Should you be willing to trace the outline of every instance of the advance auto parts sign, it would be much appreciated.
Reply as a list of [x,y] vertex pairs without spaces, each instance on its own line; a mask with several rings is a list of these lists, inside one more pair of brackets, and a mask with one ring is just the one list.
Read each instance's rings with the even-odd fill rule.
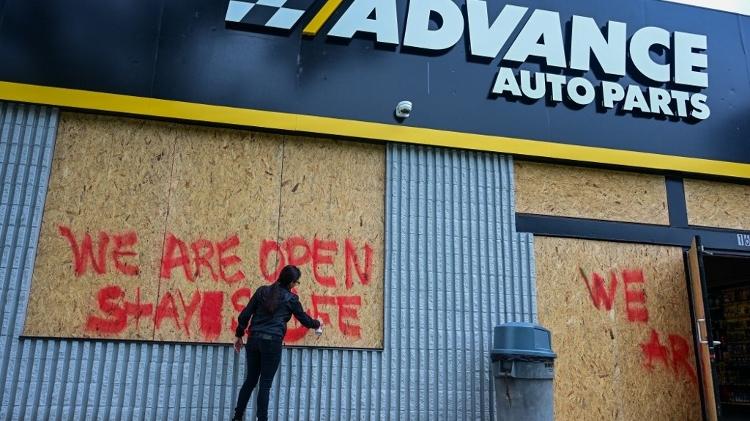
[[[594,18],[574,15],[570,23],[569,45],[565,46],[561,19],[558,12],[505,4],[494,21],[489,21],[488,4],[483,0],[465,0],[466,20],[458,4],[451,0],[411,0],[408,5],[402,46],[433,53],[452,49],[468,31],[468,56],[493,61],[508,43],[502,62],[524,63],[534,58],[553,69],[589,72],[595,59],[606,77],[620,78],[626,75],[626,63],[632,66],[651,84],[672,82],[687,89],[701,90],[708,87],[707,60],[707,36],[676,31],[672,34],[663,28],[650,26],[636,30],[628,43],[626,22],[609,21],[603,34]],[[532,100],[546,99],[557,104],[567,100],[578,106],[589,106],[596,100],[606,109],[617,108],[629,113],[638,112],[703,120],[710,116],[706,95],[682,90],[669,90],[648,86],[645,93],[639,85],[628,85],[627,89],[617,82],[604,81],[596,88],[590,80],[580,76],[570,78],[554,72],[533,72],[500,66],[491,94],[507,95],[508,99],[522,98]],[[359,34],[371,35],[380,44],[398,46],[401,41],[396,0],[354,0],[326,34],[330,38],[350,39]],[[277,0],[230,0],[226,17],[227,22],[272,29],[291,30],[312,2],[308,0],[286,2]],[[340,1],[328,0],[304,34],[314,36],[317,32],[316,23],[327,18]],[[658,49],[671,52],[671,60],[659,60],[651,56],[651,49]]]
[[[6,0],[0,25],[0,54],[9,58],[0,68],[0,99],[7,99],[237,125],[503,152],[521,155],[746,178],[750,178],[750,61],[746,47],[750,42],[750,17],[654,0],[603,3],[589,0],[551,1],[411,0],[370,0],[142,1],[116,12],[102,3],[63,6],[49,0],[31,6],[20,0]],[[414,103],[410,118],[397,120],[393,109],[403,99]],[[49,31],[34,31],[37,10],[47,10]],[[62,30],[75,21],[77,31]]]

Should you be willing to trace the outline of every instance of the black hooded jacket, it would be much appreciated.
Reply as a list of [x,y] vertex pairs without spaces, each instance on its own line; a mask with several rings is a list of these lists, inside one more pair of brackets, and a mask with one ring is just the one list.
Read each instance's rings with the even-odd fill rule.
[[[275,284],[273,285],[263,286],[257,289],[246,306],[239,315],[236,336],[241,338],[250,322],[250,335],[257,334],[263,334],[270,335],[281,340],[286,333],[287,323],[293,315],[304,326],[311,329],[316,329],[320,326],[320,322],[312,318],[304,311],[297,295],[286,289]],[[268,312],[263,304],[263,300],[271,293],[273,288],[278,288],[279,298],[278,306],[272,314]]]

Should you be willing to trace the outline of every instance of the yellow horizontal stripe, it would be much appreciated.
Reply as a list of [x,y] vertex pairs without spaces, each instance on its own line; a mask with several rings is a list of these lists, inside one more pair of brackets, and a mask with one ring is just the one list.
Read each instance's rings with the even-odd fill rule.
[[327,0],[323,6],[315,16],[308,24],[303,30],[303,34],[307,36],[315,36],[320,29],[342,2],[342,0]]
[[349,137],[488,151],[528,156],[623,166],[750,179],[750,164],[594,147],[562,144],[552,142],[484,135],[380,123],[219,106],[88,91],[4,82],[0,82],[0,99],[12,101],[167,118],[304,132]]

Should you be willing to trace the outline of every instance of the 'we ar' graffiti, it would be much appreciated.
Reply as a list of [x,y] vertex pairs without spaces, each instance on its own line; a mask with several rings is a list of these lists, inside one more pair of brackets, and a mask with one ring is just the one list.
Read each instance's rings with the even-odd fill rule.
[[[326,239],[292,236],[280,242],[272,239],[262,240],[257,246],[256,261],[239,255],[241,240],[235,233],[222,239],[182,238],[167,232],[158,260],[158,274],[155,279],[143,279],[140,258],[138,234],[134,231],[114,232],[102,230],[94,235],[88,232],[75,234],[69,227],[60,225],[57,232],[69,245],[73,277],[116,275],[115,279],[136,280],[138,286],[126,288],[123,284],[113,283],[102,287],[92,293],[93,311],[82,321],[83,329],[91,335],[118,338],[131,327],[140,328],[144,323],[156,333],[164,329],[177,330],[182,339],[211,342],[234,335],[237,316],[253,294],[247,282],[256,279],[273,282],[284,265],[289,264],[310,268],[314,284],[312,293],[301,297],[311,315],[322,320],[331,329],[327,331],[351,339],[362,339],[363,331],[360,325],[361,312],[367,304],[362,295],[362,288],[370,288],[373,274],[374,249],[370,244],[347,238],[337,241]],[[307,329],[292,321],[284,341],[293,344],[301,341],[307,333]],[[157,295],[145,293],[149,282],[159,282]]]
[[694,366],[689,362],[692,361],[691,350],[688,339],[681,335],[671,332],[663,334],[652,328],[648,328],[649,316],[645,287],[646,279],[641,269],[625,269],[619,272],[610,271],[607,282],[604,275],[594,272],[589,276],[579,267],[579,274],[585,285],[595,308],[600,310],[611,311],[615,302],[618,289],[622,289],[625,302],[625,314],[628,322],[643,325],[645,338],[638,347],[634,347],[635,352],[640,352],[644,368],[651,372],[659,365],[671,369],[676,379],[684,375],[692,384],[697,384],[697,376]]

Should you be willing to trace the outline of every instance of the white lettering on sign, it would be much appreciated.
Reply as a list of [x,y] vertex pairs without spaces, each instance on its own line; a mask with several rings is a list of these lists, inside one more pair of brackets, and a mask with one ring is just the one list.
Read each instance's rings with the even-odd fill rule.
[[560,20],[558,13],[544,10],[535,10],[514,41],[505,55],[504,60],[519,62],[526,62],[530,56],[544,59],[547,65],[560,68],[566,68],[565,51]]
[[[653,26],[638,28],[627,41],[627,24],[608,20],[605,35],[593,18],[574,15],[571,22],[570,57],[566,57],[566,51],[562,29],[563,25],[558,12],[540,9],[532,11],[501,60],[522,63],[533,57],[543,59],[547,66],[589,71],[592,57],[597,60],[606,75],[625,76],[628,57],[640,74],[655,82],[673,82],[683,85],[701,88],[708,87],[707,66],[707,36],[681,32],[672,32]],[[403,45],[419,49],[439,51],[453,47],[459,42],[464,32],[464,18],[461,8],[453,0],[411,0],[408,6]],[[490,25],[486,0],[466,0],[466,22],[468,26],[470,55],[495,59],[528,12],[529,8],[508,4],[504,6],[495,20]],[[376,34],[379,43],[398,44],[397,0],[354,0],[328,34],[333,37],[351,38],[358,32]],[[655,47],[672,53],[673,59],[658,63],[650,53]],[[430,29],[430,22],[435,15],[442,21],[439,27]]]
[[739,246],[748,247],[750,247],[750,234],[737,234],[737,242]]
[[[444,50],[452,47],[461,39],[464,27],[463,16],[456,3],[450,0],[410,0],[403,44],[404,46],[431,50]],[[440,16],[443,24],[437,29],[429,29],[430,18],[434,14]]]
[[[625,87],[616,82],[602,81],[599,86],[602,106],[608,109],[612,109],[622,102],[622,110],[628,112],[637,111],[643,113],[671,116],[688,117],[704,120],[710,116],[710,109],[707,104],[707,96],[700,93],[690,94],[686,92],[653,87],[649,87],[644,91],[639,85],[629,85]],[[492,92],[499,95],[507,95],[532,99],[539,99],[549,94],[551,102],[560,102],[564,101],[562,85],[567,98],[578,105],[585,106],[595,102],[597,90],[592,82],[582,77],[569,78],[551,73],[547,74],[538,72],[533,73],[526,70],[519,70],[520,83],[512,69],[502,66],[498,71]],[[693,109],[688,112],[688,102]]]
[[[546,97],[553,102],[568,100],[579,106],[587,106],[595,101],[606,109],[618,108],[623,111],[706,120],[711,114],[707,96],[697,91],[708,87],[708,41],[705,35],[668,30],[654,26],[631,28],[624,22],[608,21],[604,26],[590,17],[574,15],[569,22],[562,22],[559,12],[505,4],[491,22],[487,0],[465,0],[465,9],[459,0],[410,0],[405,13],[406,22],[398,22],[398,0],[352,0],[327,34],[331,37],[349,39],[360,33],[373,35],[377,43],[399,45],[403,27],[403,46],[433,52],[445,51],[457,45],[466,32],[468,39],[468,55],[491,60],[501,59],[491,93],[538,100]],[[548,73],[511,70],[501,64],[511,62],[514,66],[531,60],[556,69],[572,70],[586,74],[570,78],[553,72]],[[654,86],[624,85],[614,81],[626,75],[629,66],[639,79],[645,78]],[[591,72],[594,59],[608,80],[597,81]],[[569,36],[567,46],[563,28]],[[690,88],[681,91],[680,86]]]
[[[396,2],[395,0],[384,1],[380,0],[356,0],[351,5],[337,22],[331,30],[328,35],[333,37],[348,38],[352,38],[357,32],[361,32],[375,34],[377,41],[381,43],[398,45],[399,41]],[[371,14],[375,17],[370,18]]]
[[484,1],[474,0],[467,0],[469,35],[471,50],[472,55],[487,58],[495,58],[506,43],[528,10],[528,8],[511,5],[506,5],[502,10],[494,22],[490,26],[486,4]]
[[[533,10],[510,4],[504,6],[494,21],[490,22],[486,0],[466,0],[466,29],[461,9],[453,0],[411,0],[408,6],[403,46],[432,51],[446,50],[456,45],[467,28],[469,39],[469,53],[473,56],[495,60],[506,45],[507,49],[501,60],[505,62],[523,63],[534,57],[550,67],[590,72],[592,60],[596,60],[606,76],[625,77],[628,60],[640,75],[658,84],[672,83],[697,88],[707,88],[708,82],[707,36],[681,32],[672,33],[662,28],[650,26],[637,29],[627,41],[627,23],[608,21],[604,32],[593,18],[576,15],[572,17],[569,50],[565,46],[562,23],[558,12],[540,9]],[[491,93],[538,100],[548,96],[554,103],[567,99],[582,107],[597,101],[608,110],[619,106],[624,111],[705,120],[711,115],[706,95],[673,89],[669,90],[656,87],[643,88],[637,85],[624,86],[612,81],[603,81],[596,86],[589,78],[579,77],[567,78],[558,74],[521,71],[517,73],[506,67],[499,67]],[[397,44],[396,0],[355,0],[330,32],[329,36],[350,38],[358,31],[376,34],[378,42]],[[655,59],[652,50],[667,52],[670,59]],[[438,28],[430,28],[430,22],[435,15],[442,22]],[[524,25],[518,26],[528,16]],[[519,33],[511,40],[513,32]]]

